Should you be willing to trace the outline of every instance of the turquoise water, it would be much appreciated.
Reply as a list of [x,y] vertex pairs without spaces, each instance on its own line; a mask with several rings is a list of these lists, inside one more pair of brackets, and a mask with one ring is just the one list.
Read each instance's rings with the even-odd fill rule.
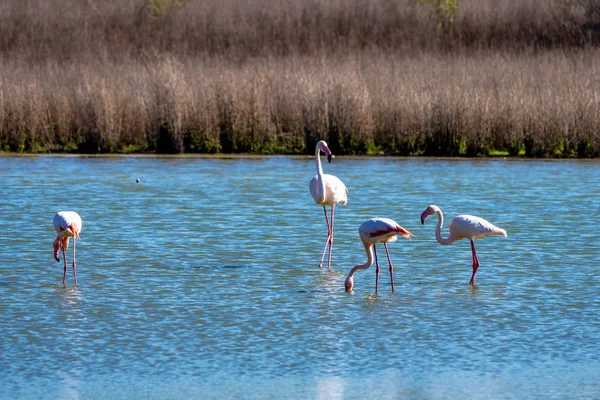
[[[349,190],[349,205],[337,207],[332,272],[317,268],[327,232],[322,209],[313,202],[307,184],[316,171],[313,158],[266,157],[262,158],[43,157],[0,157],[2,188],[0,228],[2,233],[0,291],[0,398],[119,399],[141,398],[350,399],[378,398],[449,399],[599,398],[600,276],[600,162],[574,161],[456,160],[337,157],[323,168],[343,180]],[[390,217],[415,235],[412,242],[402,238],[388,246],[395,269],[396,294],[391,293],[385,255],[380,248],[382,270],[379,295],[374,295],[375,268],[356,274],[354,293],[344,293],[344,279],[352,266],[367,260],[356,229],[370,217]],[[447,218],[463,213],[478,215],[507,230],[508,237],[490,237],[475,242],[481,263],[474,288],[470,286],[471,256],[468,240],[441,247],[434,239],[435,217],[420,224],[420,214],[430,203],[439,205]],[[84,220],[80,239],[77,243],[78,287],[74,287],[70,267],[66,286],[62,285],[62,264],[52,258],[53,214],[60,210],[76,210]]]

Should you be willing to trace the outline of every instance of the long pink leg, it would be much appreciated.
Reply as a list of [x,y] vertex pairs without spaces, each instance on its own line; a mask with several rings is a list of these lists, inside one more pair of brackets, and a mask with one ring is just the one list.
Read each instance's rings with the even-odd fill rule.
[[74,284],[77,285],[76,264],[76,262],[75,253],[76,253],[75,249],[76,245],[76,239],[74,236],[73,241],[73,264],[74,280]]
[[472,276],[470,282],[471,285],[474,285],[474,278],[477,271],[480,265],[476,252],[473,240],[470,241],[471,245],[473,262],[473,271]]
[[323,206],[326,222],[328,230],[328,235],[327,239],[322,255],[319,266],[321,268],[323,267],[323,263],[324,257],[330,241],[331,232],[331,228],[329,222],[326,208],[327,207]]
[[394,284],[393,271],[393,267],[389,253],[387,245],[387,243],[384,243],[384,245],[386,252],[389,264],[389,269],[391,282],[392,292],[394,292]]
[[376,288],[375,292],[377,295],[378,291],[378,285],[380,268],[378,263],[378,259],[376,250],[376,246],[374,245],[373,247],[375,259],[376,267]]
[[66,275],[67,271],[66,252],[63,243],[61,239],[61,247],[63,256],[64,268],[63,281],[63,285],[65,285]]
[[332,252],[333,242],[334,222],[334,206],[331,206],[331,224],[329,240],[329,244],[328,265],[328,269],[331,270],[331,262]]

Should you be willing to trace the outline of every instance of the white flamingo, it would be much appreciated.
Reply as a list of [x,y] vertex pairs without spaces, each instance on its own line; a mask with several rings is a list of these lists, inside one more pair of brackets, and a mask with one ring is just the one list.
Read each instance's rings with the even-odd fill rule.
[[375,259],[376,267],[376,283],[375,292],[377,295],[378,289],[378,284],[380,268],[378,262],[376,248],[376,243],[383,243],[385,248],[389,264],[389,268],[392,291],[394,293],[393,267],[387,245],[388,242],[392,242],[397,240],[397,235],[401,235],[406,238],[410,239],[413,235],[394,221],[388,218],[374,218],[363,222],[359,228],[359,235],[366,251],[368,259],[366,263],[354,266],[348,275],[345,281],[345,290],[348,292],[352,291],[354,285],[353,278],[356,271],[368,269],[373,263],[373,259]]
[[[327,249],[329,246],[328,261],[328,269],[331,269],[331,260],[333,241],[334,219],[334,209],[336,204],[340,202],[343,206],[347,204],[347,189],[343,182],[335,176],[323,173],[320,157],[321,150],[326,155],[329,163],[331,162],[332,154],[325,141],[322,140],[317,143],[315,152],[317,175],[311,179],[309,187],[312,195],[316,203],[323,206],[328,230],[328,237],[322,255],[319,267],[323,268],[323,260]],[[328,218],[326,206],[331,206],[331,222]]]
[[57,234],[53,244],[54,252],[54,257],[59,263],[59,250],[62,250],[64,264],[63,285],[65,284],[67,268],[66,253],[69,243],[69,239],[73,236],[73,261],[72,265],[74,274],[74,284],[77,285],[76,265],[76,261],[75,257],[76,253],[76,239],[80,237],[80,233],[82,228],[82,221],[80,216],[76,212],[70,211],[61,211],[56,214],[53,219],[54,228]]
[[425,211],[421,215],[421,222],[424,224],[426,217],[433,214],[438,214],[438,222],[435,233],[437,241],[442,245],[449,245],[461,239],[468,239],[471,245],[473,264],[473,270],[470,284],[474,286],[474,277],[480,265],[476,252],[473,240],[492,235],[507,236],[507,232],[503,229],[497,227],[486,220],[476,216],[468,215],[459,215],[451,219],[449,226],[449,235],[446,239],[441,236],[441,228],[443,224],[443,214],[440,208],[435,205],[429,205]]

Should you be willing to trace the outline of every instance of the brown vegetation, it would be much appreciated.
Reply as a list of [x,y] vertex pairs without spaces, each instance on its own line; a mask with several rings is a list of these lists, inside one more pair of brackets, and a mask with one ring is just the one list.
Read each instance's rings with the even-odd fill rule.
[[310,153],[318,139],[325,138],[336,153],[419,155],[487,155],[496,150],[511,155],[573,157],[599,157],[600,147],[600,2],[596,0],[460,0],[455,21],[436,19],[435,5],[419,0],[259,0],[251,2],[236,0],[113,0],[104,2],[75,0],[9,0],[0,4],[0,150],[36,152],[50,151],[99,152],[235,152]]

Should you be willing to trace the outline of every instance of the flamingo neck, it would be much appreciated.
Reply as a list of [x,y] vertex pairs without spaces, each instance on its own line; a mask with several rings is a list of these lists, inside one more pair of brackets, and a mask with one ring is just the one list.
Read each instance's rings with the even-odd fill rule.
[[451,244],[455,241],[449,237],[447,238],[443,238],[441,234],[441,229],[443,225],[443,215],[442,211],[439,209],[435,212],[438,216],[438,223],[437,225],[435,235],[436,233],[436,239],[439,243],[443,245],[447,245]]
[[317,147],[315,151],[317,173],[319,176],[320,178],[323,174],[323,171],[320,158],[320,149]]
[[371,267],[374,259],[373,254],[373,245],[365,242],[363,242],[367,255],[367,262],[363,264],[358,264],[353,267],[348,275],[347,279],[352,278],[355,273],[359,270],[365,270]]
[[72,225],[69,225],[68,229],[72,234],[74,238],[79,238],[79,231],[76,226]]
[[319,192],[319,198],[317,202],[319,204],[321,204],[325,199],[325,183],[323,179],[323,175],[324,175],[321,162],[320,155],[320,150],[317,146],[315,153],[317,173],[318,178]]

